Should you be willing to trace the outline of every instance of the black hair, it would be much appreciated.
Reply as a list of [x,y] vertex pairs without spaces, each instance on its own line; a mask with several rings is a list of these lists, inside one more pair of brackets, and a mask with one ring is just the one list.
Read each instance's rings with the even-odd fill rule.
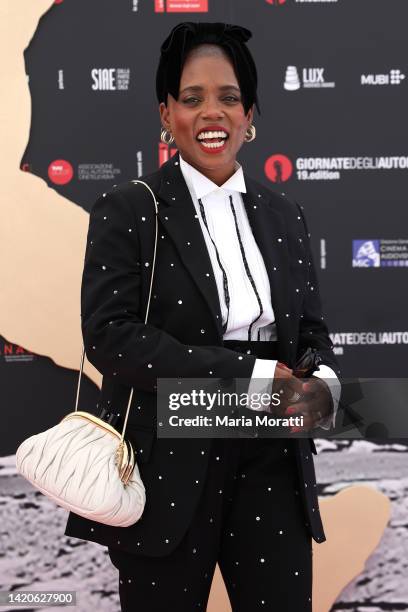
[[156,92],[159,103],[163,102],[167,107],[167,97],[169,92],[177,101],[179,94],[179,85],[184,64],[190,51],[201,44],[213,44],[222,48],[232,62],[241,92],[246,115],[254,103],[260,115],[260,110],[257,95],[257,73],[256,66],[250,51],[245,43],[252,37],[252,32],[245,27],[218,22],[209,23],[205,22],[182,22],[173,28],[161,46],[161,53],[156,76]]

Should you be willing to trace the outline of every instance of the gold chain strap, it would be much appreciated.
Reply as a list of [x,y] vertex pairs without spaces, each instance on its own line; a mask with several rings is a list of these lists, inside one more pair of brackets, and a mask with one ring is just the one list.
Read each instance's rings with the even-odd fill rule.
[[[145,182],[138,180],[132,180],[133,183],[142,183],[149,190],[153,198],[155,207],[155,238],[153,258],[152,269],[147,305],[144,323],[146,324],[148,316],[150,304],[153,282],[154,273],[155,267],[158,232],[158,222],[157,218],[158,210],[158,204],[154,194],[150,187]],[[80,371],[78,381],[75,405],[75,413],[78,409],[78,405],[81,381],[85,356],[85,346],[83,345],[81,360]],[[121,443],[123,442],[129,414],[133,393],[133,386],[131,390],[126,412],[124,423],[121,435]]]

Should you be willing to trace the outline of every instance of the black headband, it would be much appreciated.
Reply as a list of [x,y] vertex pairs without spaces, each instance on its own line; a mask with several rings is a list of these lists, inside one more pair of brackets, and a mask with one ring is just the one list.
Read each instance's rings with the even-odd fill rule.
[[214,44],[223,48],[232,62],[242,94],[245,114],[254,103],[260,114],[259,104],[256,91],[257,87],[257,73],[254,61],[246,43],[252,36],[251,31],[241,26],[217,22],[213,23],[199,22],[183,22],[175,26],[161,46],[161,54],[156,76],[156,92],[159,103],[164,102],[167,106],[167,93],[178,99],[180,79],[184,63],[187,55],[191,49],[201,44]]

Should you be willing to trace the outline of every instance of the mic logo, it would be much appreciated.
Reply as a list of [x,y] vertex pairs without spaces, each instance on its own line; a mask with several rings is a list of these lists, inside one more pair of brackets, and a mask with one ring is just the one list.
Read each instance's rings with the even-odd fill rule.
[[353,240],[353,258],[352,267],[380,267],[380,255],[379,240]]

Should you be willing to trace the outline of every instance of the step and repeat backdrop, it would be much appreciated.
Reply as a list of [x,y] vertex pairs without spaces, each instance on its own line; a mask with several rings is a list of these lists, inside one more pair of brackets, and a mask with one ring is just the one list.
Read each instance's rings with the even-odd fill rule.
[[238,156],[246,171],[268,186],[295,196],[304,205],[311,230],[315,260],[318,265],[326,315],[344,376],[405,376],[408,339],[408,243],[406,106],[408,97],[406,21],[408,17],[408,5],[402,0],[386,3],[380,0],[275,1],[259,0],[129,0],[118,2],[65,0],[56,3],[44,16],[25,56],[33,107],[30,139],[21,161],[21,168],[44,178],[51,187],[88,211],[98,195],[113,185],[153,171],[175,151],[159,142],[160,126],[154,82],[160,44],[174,25],[183,20],[223,21],[245,25],[254,33],[248,44],[258,65],[261,117],[255,111],[256,140],[243,146]]
[[[382,1],[320,0],[124,0],[114,3],[107,0],[57,0],[42,17],[24,56],[32,106],[30,137],[21,158],[21,169],[44,179],[51,188],[88,212],[98,195],[120,182],[137,178],[156,169],[176,151],[160,142],[160,122],[155,90],[155,77],[160,45],[173,26],[184,20],[219,21],[244,25],[254,33],[249,45],[258,67],[261,116],[255,111],[256,140],[243,146],[238,156],[247,173],[272,188],[291,195],[303,204],[311,232],[315,261],[318,268],[325,314],[344,377],[397,377],[406,375],[408,340],[408,216],[407,199],[408,153],[406,126],[408,79],[406,23],[408,6],[405,0]],[[20,405],[29,400],[34,406],[52,403],[67,386],[74,385],[73,372],[63,372],[47,360],[28,353],[30,348],[13,345],[13,338],[4,338],[5,391],[7,398]],[[48,398],[41,397],[39,379],[47,380]],[[8,436],[4,453],[11,453],[15,440]]]
[[[155,75],[160,45],[172,27],[181,21],[220,21],[243,25],[254,32],[249,44],[258,68],[261,116],[255,111],[256,140],[243,146],[238,156],[246,172],[272,189],[289,194],[303,204],[308,221],[328,326],[344,377],[406,377],[408,340],[408,203],[407,199],[408,153],[406,114],[408,95],[408,5],[406,0],[120,0],[56,0],[42,16],[23,57],[31,100],[30,137],[21,151],[20,170],[42,178],[50,188],[88,213],[97,197],[114,185],[152,172],[175,153],[175,149],[160,142],[160,122],[155,90]],[[0,430],[0,457],[4,457],[3,475],[11,474],[12,456],[23,437],[56,423],[56,405],[61,416],[72,409],[78,371],[56,365],[51,356],[40,355],[3,334],[0,364],[3,402],[10,410],[7,429]],[[354,480],[336,471],[336,460],[353,448],[363,467],[356,480],[375,481],[389,499],[398,488],[399,511],[405,506],[407,451],[405,442],[342,443],[322,443],[322,450],[333,450],[323,469],[322,496],[336,493],[336,478],[348,486]],[[363,601],[369,601],[371,610],[408,610],[408,596],[400,582],[401,542],[408,542],[407,528],[399,515],[398,532],[390,532],[387,548],[381,548],[364,584],[355,583],[335,610],[367,610]],[[86,377],[83,383],[83,405],[97,402],[98,387]],[[397,607],[385,607],[394,597],[383,592],[381,569],[388,557],[387,572]],[[388,479],[400,479],[394,490]]]

